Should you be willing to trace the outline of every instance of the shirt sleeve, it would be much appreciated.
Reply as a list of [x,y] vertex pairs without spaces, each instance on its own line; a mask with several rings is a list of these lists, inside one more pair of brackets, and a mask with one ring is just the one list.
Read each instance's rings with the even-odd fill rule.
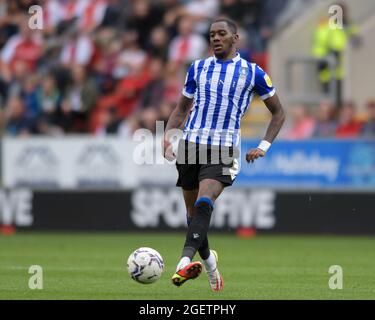
[[254,90],[260,97],[263,101],[264,100],[271,97],[275,94],[275,89],[270,78],[267,73],[262,70],[257,64],[255,67],[255,73]]
[[196,83],[194,75],[194,63],[192,63],[188,70],[186,77],[184,86],[182,92],[182,94],[188,98],[192,99],[194,96],[196,89]]

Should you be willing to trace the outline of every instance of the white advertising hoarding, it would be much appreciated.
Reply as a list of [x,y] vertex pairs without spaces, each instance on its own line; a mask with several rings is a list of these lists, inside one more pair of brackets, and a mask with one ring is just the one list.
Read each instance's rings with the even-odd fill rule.
[[21,186],[50,189],[81,189],[108,188],[112,189],[121,188],[134,188],[139,182],[137,175],[138,166],[133,159],[134,142],[128,139],[122,139],[114,137],[99,138],[95,137],[52,137],[13,138],[7,137],[2,140],[3,145],[2,160],[3,183],[5,187],[10,188]]

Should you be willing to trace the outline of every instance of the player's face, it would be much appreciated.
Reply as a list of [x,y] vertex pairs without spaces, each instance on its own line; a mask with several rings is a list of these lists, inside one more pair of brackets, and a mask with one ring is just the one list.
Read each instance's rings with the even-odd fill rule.
[[224,22],[216,22],[211,25],[210,32],[210,43],[216,57],[220,59],[226,58],[232,51],[234,46],[238,39],[238,34],[233,34],[227,23],[223,21]]

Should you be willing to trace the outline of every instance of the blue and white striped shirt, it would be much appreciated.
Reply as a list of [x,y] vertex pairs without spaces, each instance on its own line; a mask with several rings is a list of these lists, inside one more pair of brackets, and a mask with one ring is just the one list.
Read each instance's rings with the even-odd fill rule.
[[187,73],[185,83],[182,94],[189,98],[194,98],[193,106],[188,119],[185,125],[183,138],[194,143],[205,144],[231,146],[237,146],[240,140],[240,120],[247,110],[255,93],[259,95],[262,100],[272,97],[276,92],[269,77],[260,67],[241,58],[238,52],[235,58],[227,61],[220,61],[215,56],[193,62]]

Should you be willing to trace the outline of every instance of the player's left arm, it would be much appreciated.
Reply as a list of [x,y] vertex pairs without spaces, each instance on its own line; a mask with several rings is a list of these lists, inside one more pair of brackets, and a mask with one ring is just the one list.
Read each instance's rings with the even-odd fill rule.
[[246,154],[246,158],[247,162],[252,162],[260,157],[264,156],[274,140],[278,134],[285,120],[285,115],[284,110],[276,93],[271,80],[267,74],[259,67],[255,65],[255,73],[254,90],[260,97],[263,101],[266,106],[271,113],[272,117],[267,129],[264,139],[260,143],[257,148],[250,149]]
[[281,104],[277,94],[275,92],[275,95],[265,100],[264,101],[265,104],[269,111],[271,112],[272,116],[271,120],[268,126],[264,140],[268,141],[268,142],[272,143],[277,136],[279,132],[282,127],[285,120],[285,115],[284,110]]
[[249,151],[246,155],[247,162],[252,162],[257,158],[265,156],[266,153],[271,144],[277,136],[285,120],[285,115],[284,110],[281,104],[277,94],[276,93],[271,97],[263,101],[270,112],[271,112],[272,116],[271,120],[266,131],[265,137],[257,148],[251,149]]

